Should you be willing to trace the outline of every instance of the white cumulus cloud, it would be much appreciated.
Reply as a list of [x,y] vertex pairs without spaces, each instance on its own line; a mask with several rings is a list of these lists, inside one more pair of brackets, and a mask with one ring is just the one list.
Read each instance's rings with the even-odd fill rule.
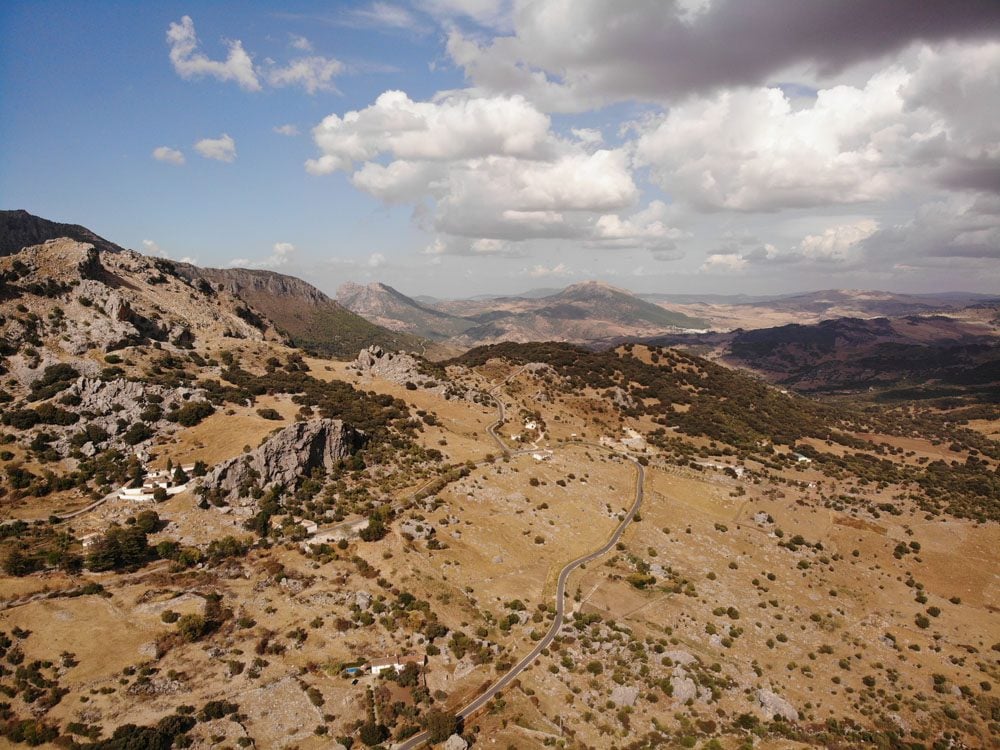
[[196,151],[204,157],[210,159],[230,163],[236,159],[236,147],[234,139],[227,134],[223,134],[218,138],[214,139],[206,138],[198,141],[194,147]]
[[666,252],[680,235],[664,222],[663,203],[655,203],[643,211],[633,211],[641,195],[632,177],[628,148],[594,148],[600,143],[598,131],[581,131],[569,140],[553,132],[550,119],[522,97],[471,98],[458,92],[430,101],[412,101],[404,92],[388,91],[363,110],[327,116],[312,132],[320,154],[305,164],[311,174],[346,171],[355,186],[389,204],[412,204],[418,225],[440,235],[427,251],[431,254],[516,255],[524,250],[511,244],[541,238],[579,240],[594,247],[645,247]]
[[185,155],[179,150],[165,146],[161,146],[153,149],[152,156],[155,160],[178,166],[185,164]]
[[[223,82],[235,82],[246,91],[261,91],[264,83],[274,87],[299,86],[311,95],[321,91],[336,91],[332,80],[344,71],[344,64],[335,59],[311,54],[280,63],[267,58],[262,66],[255,65],[252,57],[244,48],[240,40],[227,41],[228,54],[225,60],[213,60],[199,50],[200,45],[192,18],[186,15],[180,21],[170,24],[167,33],[170,60],[176,72],[184,79],[210,77]],[[291,47],[303,52],[312,52],[312,46],[307,38],[292,35]]]
[[308,94],[314,94],[320,91],[336,91],[333,81],[334,77],[341,73],[344,68],[343,64],[335,59],[318,56],[308,56],[291,60],[284,65],[276,65],[267,69],[266,80],[271,86],[280,87],[301,86]]
[[292,243],[284,242],[278,242],[273,245],[272,252],[268,257],[257,260],[253,260],[246,258],[237,258],[230,261],[229,265],[233,267],[256,268],[273,268],[285,265],[288,263],[295,251],[295,247]]
[[179,23],[170,23],[167,34],[167,41],[170,48],[169,56],[175,70],[184,79],[211,77],[223,82],[234,81],[242,88],[249,91],[259,91],[261,87],[251,58],[238,39],[228,42],[229,51],[225,60],[212,60],[198,50],[199,46],[192,17],[184,15]]

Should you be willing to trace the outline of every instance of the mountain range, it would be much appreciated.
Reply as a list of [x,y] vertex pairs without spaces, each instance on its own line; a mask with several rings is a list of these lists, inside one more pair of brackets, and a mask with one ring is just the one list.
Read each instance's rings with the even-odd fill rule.
[[598,281],[591,281],[572,285],[558,291],[544,290],[528,295],[427,302],[419,302],[384,284],[374,283],[365,286],[346,284],[338,291],[337,300],[350,310],[393,330],[409,331],[462,348],[504,341],[557,341],[587,343],[612,335],[646,336],[664,332],[708,328],[707,321],[670,310],[642,299],[628,291]]
[[[171,337],[188,328],[209,330],[220,336],[247,336],[244,323],[296,345],[334,357],[351,358],[370,345],[444,356],[480,345],[504,342],[557,341],[601,347],[632,341],[684,347],[737,367],[753,370],[784,386],[814,392],[896,388],[957,387],[983,391],[998,385],[998,298],[964,293],[919,295],[850,290],[831,290],[773,297],[669,295],[640,295],[593,280],[557,290],[542,289],[519,295],[458,300],[414,299],[383,283],[342,284],[335,300],[302,279],[268,270],[200,267],[128,251],[82,226],[49,221],[22,211],[0,211],[2,255],[18,254],[27,244],[36,248],[26,265],[33,283],[74,283],[73,275],[105,280],[124,298],[126,312],[115,313],[144,321],[138,329]],[[178,310],[169,327],[153,322],[171,307],[152,299],[132,300],[124,291],[156,280],[175,278],[206,296],[206,304],[226,307],[228,318],[213,311],[214,320],[204,320],[204,307]],[[121,331],[113,330],[107,343],[114,346]],[[80,248],[92,246],[97,256],[87,256]],[[64,244],[43,252],[58,237]]]
[[908,397],[979,393],[991,401],[1000,390],[1000,306],[982,303],[947,315],[938,314],[871,318],[838,318],[807,325],[793,324],[769,328],[702,334],[681,334],[652,338],[647,343],[685,348],[733,366],[758,372],[773,382],[803,392],[821,393],[868,391],[904,393]]

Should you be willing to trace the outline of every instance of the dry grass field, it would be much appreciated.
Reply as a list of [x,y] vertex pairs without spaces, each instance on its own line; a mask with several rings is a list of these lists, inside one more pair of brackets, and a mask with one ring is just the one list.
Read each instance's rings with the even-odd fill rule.
[[[530,650],[552,620],[556,576],[565,564],[604,543],[634,498],[635,469],[614,451],[627,451],[647,462],[642,511],[613,551],[572,574],[567,589],[567,620],[554,642],[511,686],[465,723],[465,732],[486,747],[641,747],[651,732],[673,747],[765,748],[862,747],[856,726],[918,741],[957,732],[966,747],[991,747],[991,690],[998,685],[998,525],[925,514],[906,502],[897,514],[828,507],[823,498],[856,491],[875,503],[891,500],[901,489],[830,478],[808,465],[770,471],[751,459],[740,479],[709,464],[698,468],[665,459],[645,438],[656,426],[648,416],[626,417],[597,390],[562,393],[551,376],[493,361],[462,376],[471,388],[497,389],[508,418],[499,431],[515,454],[505,457],[487,432],[497,415],[492,407],[358,375],[343,363],[306,358],[311,374],[403,400],[413,412],[436,416],[414,435],[418,445],[442,451],[443,465],[467,469],[428,497],[411,498],[424,479],[390,477],[398,512],[381,540],[350,539],[318,549],[286,536],[238,556],[183,566],[161,561],[132,573],[43,573],[1,580],[0,632],[30,634],[14,638],[26,662],[62,659],[56,680],[65,693],[43,716],[50,724],[100,726],[105,738],[120,724],[151,725],[180,708],[227,700],[240,707],[235,715],[200,720],[188,733],[194,747],[329,747],[333,738],[357,736],[371,709],[370,686],[380,711],[406,712],[418,699],[455,712]],[[300,407],[286,394],[259,397],[253,406],[230,405],[156,447],[156,465],[230,459],[294,419]],[[205,553],[213,539],[250,537],[242,516],[224,509],[201,509],[195,494],[186,491],[154,507],[165,525],[150,535],[150,544],[171,540]],[[390,654],[428,654],[420,691],[364,676],[354,685],[340,669]],[[77,536],[128,523],[143,508],[115,499],[71,522]],[[948,448],[918,437],[863,436],[903,450],[900,462],[956,457]],[[64,592],[89,582],[102,585],[101,593],[16,602],[45,588]],[[187,615],[219,617],[212,629],[186,640],[176,625]],[[21,517],[39,518],[70,501],[49,497]],[[695,450],[710,450],[711,439],[685,438]],[[841,449],[813,439],[811,447],[837,455]],[[275,408],[281,420],[262,419],[261,408]],[[996,424],[976,424],[983,435],[995,434]],[[11,702],[20,714],[30,709],[20,697]]]

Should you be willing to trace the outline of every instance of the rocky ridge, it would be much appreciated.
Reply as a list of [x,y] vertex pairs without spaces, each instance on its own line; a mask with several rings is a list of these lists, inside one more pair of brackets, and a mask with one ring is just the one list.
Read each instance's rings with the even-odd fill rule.
[[60,238],[24,249],[0,260],[0,336],[10,342],[25,342],[56,355],[78,357],[91,350],[105,352],[155,342],[185,350],[201,339],[220,339],[281,340],[271,325],[250,310],[244,302],[204,284],[193,284],[177,275],[171,262],[129,251],[107,252],[71,239]]

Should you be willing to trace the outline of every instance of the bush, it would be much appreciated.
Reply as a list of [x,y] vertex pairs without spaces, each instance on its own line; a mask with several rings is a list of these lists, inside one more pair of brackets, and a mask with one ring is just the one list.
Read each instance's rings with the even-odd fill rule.
[[232,714],[239,710],[239,706],[237,704],[222,700],[216,700],[206,703],[198,715],[199,720],[204,722],[222,718],[227,715]]
[[193,401],[188,403],[176,410],[172,411],[167,415],[167,419],[178,423],[186,427],[193,427],[215,412],[215,408],[208,401]]
[[153,431],[144,422],[137,422],[132,424],[123,436],[123,440],[129,445],[135,445],[153,437]]
[[269,420],[281,420],[282,418],[281,414],[274,408],[259,408],[256,412],[261,418]]
[[203,636],[207,629],[207,622],[203,616],[195,614],[186,614],[179,618],[177,622],[177,631],[187,642],[194,642]]

